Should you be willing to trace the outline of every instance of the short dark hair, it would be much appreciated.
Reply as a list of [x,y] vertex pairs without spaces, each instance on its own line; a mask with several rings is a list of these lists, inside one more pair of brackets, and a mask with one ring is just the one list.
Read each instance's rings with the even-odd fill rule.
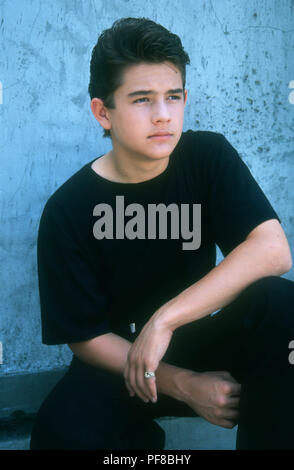
[[[183,88],[185,88],[186,76],[186,65],[190,63],[189,55],[184,51],[180,38],[177,35],[172,33],[162,26],[147,18],[123,18],[114,22],[112,27],[103,31],[93,49],[90,64],[90,80],[88,89],[91,99],[95,97],[100,98],[108,108],[115,108],[113,93],[123,83],[123,72],[127,66],[138,64],[143,62],[148,63],[161,63],[165,61],[169,61],[176,65],[181,72],[183,84]],[[108,137],[111,135],[109,130],[104,130],[104,137]]]

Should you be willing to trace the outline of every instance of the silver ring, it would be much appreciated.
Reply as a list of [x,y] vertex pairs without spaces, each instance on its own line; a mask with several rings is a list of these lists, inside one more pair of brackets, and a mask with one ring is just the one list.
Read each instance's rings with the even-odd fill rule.
[[150,377],[155,377],[155,373],[151,371],[147,371],[144,373],[144,377],[147,379],[152,378]]

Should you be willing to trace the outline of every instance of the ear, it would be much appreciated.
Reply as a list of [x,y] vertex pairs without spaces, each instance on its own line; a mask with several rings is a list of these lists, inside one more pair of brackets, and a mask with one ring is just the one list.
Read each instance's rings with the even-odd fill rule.
[[185,88],[184,93],[184,105],[186,105],[188,93],[188,92]]
[[97,98],[93,98],[91,101],[91,109],[93,114],[95,118],[105,130],[110,130],[111,128],[111,124],[109,114],[107,109],[104,104],[104,103],[101,99]]

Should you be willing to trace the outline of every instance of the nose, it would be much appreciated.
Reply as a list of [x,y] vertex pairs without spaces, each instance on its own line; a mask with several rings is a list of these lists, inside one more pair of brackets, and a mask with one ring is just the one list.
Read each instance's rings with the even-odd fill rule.
[[170,121],[170,113],[168,108],[168,104],[163,100],[159,100],[153,105],[152,110],[152,122],[155,123],[162,122],[166,122]]

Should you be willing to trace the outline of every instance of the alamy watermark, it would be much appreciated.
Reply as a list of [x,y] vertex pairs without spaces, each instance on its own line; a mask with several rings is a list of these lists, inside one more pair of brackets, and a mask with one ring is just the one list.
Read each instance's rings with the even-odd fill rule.
[[[134,203],[124,206],[124,196],[116,196],[116,205],[114,214],[112,206],[106,203],[97,204],[94,208],[93,215],[101,217],[95,223],[93,227],[93,233],[95,238],[99,240],[106,239],[123,239],[127,238],[131,240],[138,239],[157,239],[157,227],[159,230],[159,239],[168,239],[167,221],[168,213],[170,213],[171,227],[170,239],[179,239],[181,234],[182,239],[191,241],[182,243],[182,250],[195,250],[199,248],[201,243],[201,204],[180,204],[172,203],[167,206],[163,203],[157,204],[148,204],[147,215],[147,238],[145,223],[146,216],[144,206],[138,203]],[[190,211],[192,205],[192,230],[190,230]],[[134,216],[126,222],[125,216]],[[115,222],[115,235],[114,232],[114,220]],[[158,219],[159,225],[156,224]]]
[[294,80],[291,80],[289,84],[289,88],[292,89],[293,89],[290,93],[288,98],[291,105],[292,103],[294,106]]
[[0,365],[3,364],[3,346],[1,340],[0,343]]

